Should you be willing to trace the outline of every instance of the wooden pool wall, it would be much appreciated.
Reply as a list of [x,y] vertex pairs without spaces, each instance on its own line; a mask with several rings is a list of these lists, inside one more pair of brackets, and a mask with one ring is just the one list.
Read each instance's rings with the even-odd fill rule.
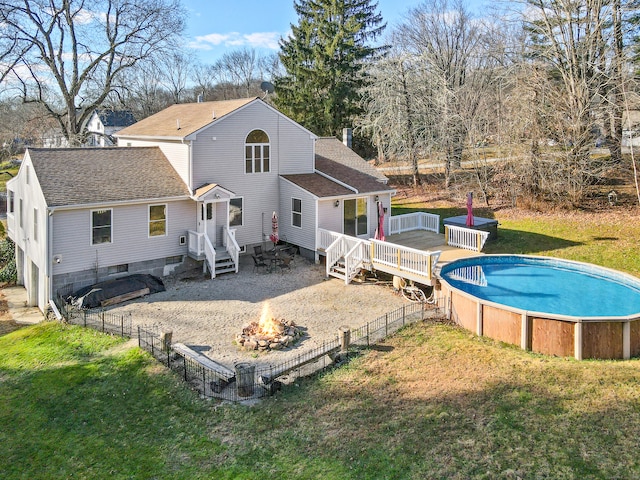
[[582,319],[568,316],[533,313],[482,300],[452,287],[442,280],[439,296],[443,301],[445,310],[449,318],[468,330],[487,337],[510,344],[518,345],[523,349],[539,353],[564,357],[573,356],[577,359],[626,359],[640,355],[640,316],[631,317],[595,318]]

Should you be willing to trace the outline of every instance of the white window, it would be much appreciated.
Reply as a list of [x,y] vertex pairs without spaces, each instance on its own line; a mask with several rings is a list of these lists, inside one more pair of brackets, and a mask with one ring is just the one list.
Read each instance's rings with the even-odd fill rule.
[[291,206],[292,214],[292,226],[301,227],[302,212],[301,203],[301,199],[292,198],[292,208]]
[[28,184],[29,184],[30,177],[29,172],[29,166],[27,165],[25,165],[25,183]]
[[23,200],[24,199],[20,198],[19,203],[19,224],[20,228],[23,228]]
[[103,210],[95,210],[91,212],[92,245],[112,242],[112,209],[105,209]]
[[7,213],[9,214],[13,214],[14,212],[14,192],[9,190],[7,192]]
[[243,198],[241,197],[230,199],[229,206],[229,226],[243,226]]
[[149,236],[166,236],[166,225],[167,217],[166,212],[167,206],[165,203],[160,205],[149,205]]
[[245,143],[245,173],[255,173],[270,172],[270,148],[268,135],[263,130],[254,130],[248,134]]
[[34,207],[33,214],[33,239],[34,241],[38,241],[38,209]]

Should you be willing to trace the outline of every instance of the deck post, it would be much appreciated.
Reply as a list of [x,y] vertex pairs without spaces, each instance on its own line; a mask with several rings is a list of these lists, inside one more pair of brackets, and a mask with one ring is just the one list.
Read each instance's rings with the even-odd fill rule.
[[583,325],[581,321],[577,321],[574,326],[574,357],[578,360],[583,360]]
[[624,322],[623,325],[622,337],[623,347],[623,359],[627,360],[631,358],[631,326],[630,322]]
[[529,318],[526,312],[521,314],[521,348],[524,350],[529,350]]

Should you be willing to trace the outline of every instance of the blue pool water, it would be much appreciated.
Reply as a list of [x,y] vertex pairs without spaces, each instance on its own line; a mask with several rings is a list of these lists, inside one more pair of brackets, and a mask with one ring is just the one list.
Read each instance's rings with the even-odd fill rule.
[[640,314],[640,280],[632,276],[591,265],[549,258],[518,256],[489,255],[451,262],[443,267],[441,275],[451,286],[484,300],[528,311],[573,316],[582,318],[593,317],[616,317]]

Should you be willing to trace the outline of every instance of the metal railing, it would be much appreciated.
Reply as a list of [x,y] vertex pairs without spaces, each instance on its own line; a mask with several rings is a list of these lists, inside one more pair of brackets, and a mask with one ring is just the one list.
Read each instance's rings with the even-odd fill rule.
[[415,212],[413,213],[405,214],[389,217],[389,234],[396,234],[408,231],[419,230],[424,230],[436,233],[440,233],[440,216],[436,214],[432,214],[424,212]]
[[447,245],[478,252],[482,250],[490,234],[489,232],[456,226],[446,225],[445,228],[445,238]]

